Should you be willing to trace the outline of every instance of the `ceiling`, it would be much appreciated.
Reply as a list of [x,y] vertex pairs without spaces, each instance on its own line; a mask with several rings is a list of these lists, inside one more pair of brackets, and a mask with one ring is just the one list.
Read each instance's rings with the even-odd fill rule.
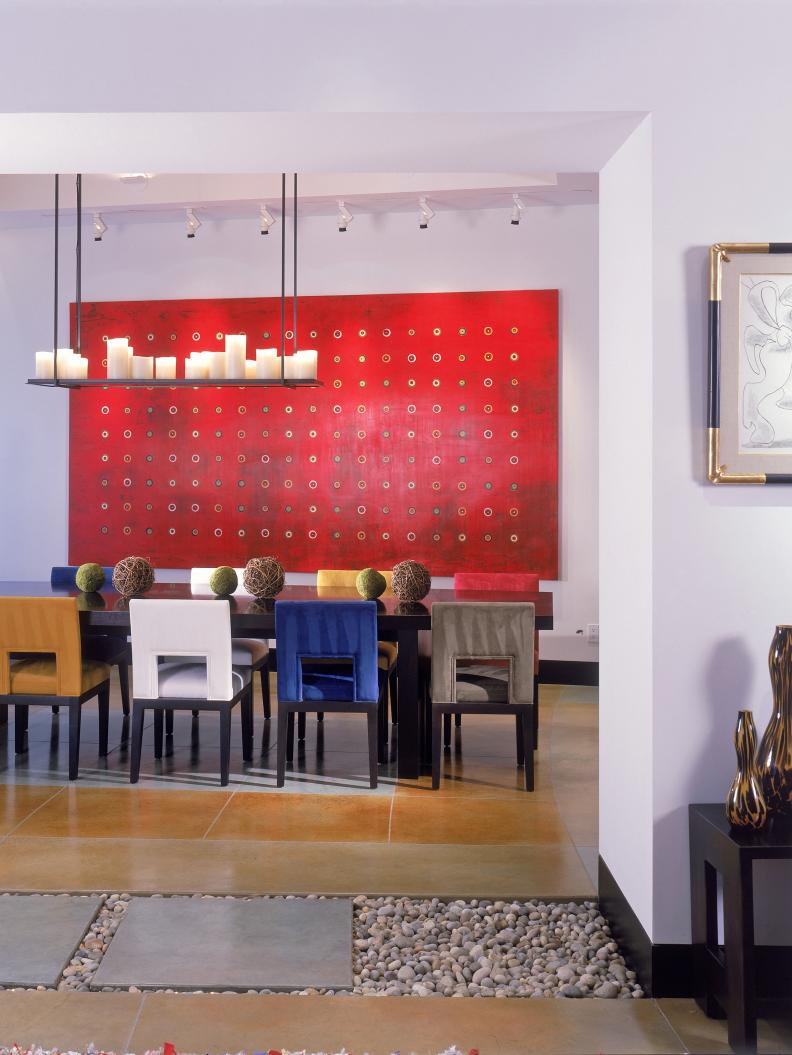
[[[598,181],[595,173],[367,173],[329,174],[307,173],[298,177],[298,206],[300,215],[335,215],[340,199],[354,215],[417,211],[420,197],[425,196],[433,211],[473,211],[512,208],[515,193],[526,207],[592,205],[598,201]],[[281,214],[281,175],[277,173],[225,175],[159,174],[91,174],[83,176],[83,210],[86,223],[95,211],[126,223],[170,222],[184,219],[184,209],[191,207],[201,219],[228,219],[254,217],[264,203],[276,217]],[[52,175],[0,175],[0,227],[36,226],[52,223],[54,182]],[[60,176],[60,206],[64,223],[74,222],[76,200],[74,176]],[[287,212],[292,212],[292,175],[287,176]]]

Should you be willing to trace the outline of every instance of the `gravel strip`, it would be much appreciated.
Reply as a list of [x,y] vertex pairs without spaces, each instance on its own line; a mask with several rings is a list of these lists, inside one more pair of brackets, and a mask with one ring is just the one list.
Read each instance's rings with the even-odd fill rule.
[[[306,989],[278,995],[415,996],[426,997],[639,998],[644,995],[634,972],[628,969],[596,902],[495,901],[480,899],[444,901],[438,898],[370,897],[363,895],[353,898],[353,990]],[[127,893],[109,893],[57,986],[60,991],[86,991],[97,968],[133,897]],[[273,994],[272,989],[252,990],[248,993]],[[210,899],[216,896],[196,894],[192,897]],[[115,987],[103,987],[102,991],[120,991]],[[319,895],[307,895],[308,899],[325,899]],[[263,900],[259,896],[241,900]],[[136,986],[123,991],[138,992]]]

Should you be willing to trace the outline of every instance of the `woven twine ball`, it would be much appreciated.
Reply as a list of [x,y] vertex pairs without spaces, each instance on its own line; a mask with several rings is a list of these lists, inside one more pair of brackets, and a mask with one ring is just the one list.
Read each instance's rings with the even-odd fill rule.
[[113,586],[122,597],[130,597],[149,590],[155,581],[154,568],[145,558],[133,556],[123,559],[116,564],[113,571],[112,580]]
[[405,560],[396,565],[393,569],[391,588],[393,592],[400,601],[407,602],[414,602],[419,601],[426,596],[431,587],[431,578],[428,569],[419,562],[411,560]]
[[387,582],[384,576],[377,570],[371,568],[367,568],[359,572],[356,578],[356,587],[359,594],[366,599],[376,599],[384,592],[387,586]]
[[285,581],[285,573],[283,567],[275,557],[268,556],[257,558],[251,558],[246,564],[243,576],[243,583],[246,591],[257,598],[270,598],[276,596],[283,588]]
[[227,566],[220,566],[213,571],[209,578],[209,586],[213,593],[219,596],[224,596],[231,595],[238,588],[238,576],[234,568]]
[[88,593],[98,591],[105,582],[105,575],[103,567],[96,563],[83,563],[77,570],[75,577],[75,584],[80,591]]

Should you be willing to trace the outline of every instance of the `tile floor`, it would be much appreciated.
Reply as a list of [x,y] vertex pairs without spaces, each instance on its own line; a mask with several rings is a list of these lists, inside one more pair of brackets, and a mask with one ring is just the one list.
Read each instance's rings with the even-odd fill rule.
[[[384,767],[377,792],[367,789],[365,731],[353,717],[329,716],[322,731],[309,719],[307,740],[282,791],[274,791],[274,729],[255,763],[244,768],[235,743],[230,788],[217,786],[217,728],[210,718],[178,717],[172,752],[158,764],[152,757],[152,729],[147,729],[142,784],[129,787],[124,726],[116,698],[111,713],[111,756],[97,760],[97,716],[89,705],[84,716],[80,780],[69,786],[66,780],[66,723],[39,709],[31,718],[29,753],[17,760],[13,752],[13,723],[0,728],[0,890],[331,894],[382,893],[459,896],[588,897],[596,891],[597,692],[589,689],[543,686],[536,792],[527,796],[514,763],[514,732],[510,719],[465,717],[460,740],[445,761],[442,790],[432,794],[428,778],[400,784],[392,764]],[[260,1050],[263,1045],[357,1050],[436,1052],[453,1042],[489,1055],[726,1052],[724,1023],[707,1020],[690,1001],[441,1000],[398,998],[309,997],[144,993],[75,993],[0,991],[0,1041],[77,1047],[92,1042],[110,1049],[141,1052],[168,1039],[185,1051]],[[792,1035],[781,1023],[760,1023],[760,1052],[792,1051]],[[264,725],[259,713],[255,733],[260,744]]]

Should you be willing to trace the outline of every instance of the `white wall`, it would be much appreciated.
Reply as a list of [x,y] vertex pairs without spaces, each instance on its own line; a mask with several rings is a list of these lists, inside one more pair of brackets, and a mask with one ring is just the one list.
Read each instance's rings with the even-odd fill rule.
[[[542,655],[546,658],[596,658],[596,652],[574,632],[597,619],[597,464],[596,269],[597,207],[529,208],[519,228],[510,225],[508,209],[453,213],[438,212],[429,230],[419,232],[414,214],[358,215],[345,234],[339,236],[332,217],[306,219],[300,226],[300,292],[307,294],[533,288],[561,289],[561,367],[560,562],[559,583],[554,583],[556,631],[542,634]],[[50,565],[66,559],[66,395],[24,387],[36,348],[51,346],[51,234],[48,229],[0,229],[0,272],[3,276],[0,329],[6,349],[6,380],[0,392],[4,434],[33,431],[36,447],[3,446],[2,485],[6,492],[19,495],[0,522],[0,578],[46,578]],[[87,300],[275,295],[280,285],[279,230],[262,239],[254,214],[249,221],[204,222],[196,239],[187,241],[182,223],[118,224],[108,215],[111,225],[102,242],[84,241],[83,296]],[[72,227],[64,236],[63,261],[64,304],[74,295],[71,262]],[[62,321],[63,344],[67,343],[66,315]]]

